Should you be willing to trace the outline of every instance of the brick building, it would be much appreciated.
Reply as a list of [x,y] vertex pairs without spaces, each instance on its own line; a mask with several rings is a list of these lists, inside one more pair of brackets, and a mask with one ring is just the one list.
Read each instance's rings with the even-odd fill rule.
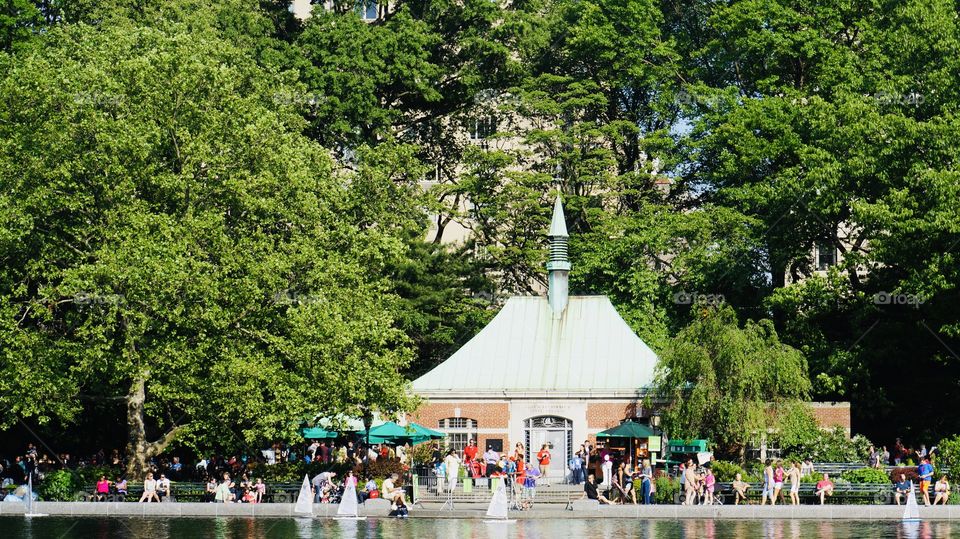
[[[565,476],[566,463],[586,438],[595,441],[595,435],[628,419],[648,419],[651,411],[642,407],[652,385],[658,356],[634,333],[605,296],[568,296],[567,232],[561,202],[557,198],[550,229],[549,283],[547,297],[533,296],[511,297],[488,325],[448,359],[413,382],[413,391],[427,400],[409,419],[446,433],[449,447],[460,450],[469,439],[477,439],[481,448],[492,446],[499,451],[512,449],[517,442],[525,443],[528,459],[545,443],[552,444],[551,476]],[[849,404],[811,403],[815,416],[823,427],[841,426],[850,431]],[[651,437],[647,450],[655,457],[661,456],[661,440]]]

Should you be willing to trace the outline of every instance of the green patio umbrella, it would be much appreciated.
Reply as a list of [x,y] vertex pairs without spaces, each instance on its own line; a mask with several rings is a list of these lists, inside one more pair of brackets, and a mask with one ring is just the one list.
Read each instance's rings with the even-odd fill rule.
[[645,439],[658,434],[649,427],[634,421],[625,421],[613,428],[597,433],[596,438],[626,438],[630,440],[630,461],[631,465],[637,465],[634,461],[633,439]]
[[437,440],[447,438],[445,433],[428,428],[416,423],[409,423],[408,428],[413,430],[415,437],[410,443],[417,444],[432,440]]
[[328,430],[321,427],[310,427],[301,429],[301,432],[304,438],[309,439],[318,439],[337,438],[339,434],[335,431]]
[[626,421],[613,428],[597,433],[596,438],[648,438],[652,436],[657,436],[657,433],[649,427],[634,421]]
[[[391,444],[404,443],[412,440],[418,436],[414,431],[410,431],[392,421],[388,421],[370,429],[369,434],[369,439],[371,443],[386,443]],[[359,434],[364,437],[368,436],[365,431],[360,431]]]

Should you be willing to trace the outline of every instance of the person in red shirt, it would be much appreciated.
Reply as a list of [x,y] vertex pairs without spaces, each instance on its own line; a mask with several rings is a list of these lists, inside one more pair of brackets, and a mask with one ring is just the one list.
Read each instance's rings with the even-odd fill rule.
[[816,487],[816,495],[819,496],[820,504],[823,505],[826,496],[831,496],[833,493],[834,487],[833,483],[829,479],[828,473],[824,473],[822,480],[817,482]]
[[478,450],[475,440],[471,439],[468,442],[467,446],[464,447],[463,452],[463,456],[462,461],[467,464],[471,465],[471,472],[472,470],[472,464],[474,463]]
[[551,455],[547,444],[543,444],[540,451],[537,454],[540,474],[544,481],[544,486],[550,486],[547,473],[550,463]]

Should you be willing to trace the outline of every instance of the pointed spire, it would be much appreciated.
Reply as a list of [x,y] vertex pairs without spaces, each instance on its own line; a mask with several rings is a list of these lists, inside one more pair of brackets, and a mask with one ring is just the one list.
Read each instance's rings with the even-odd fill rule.
[[561,199],[559,193],[555,202],[551,226],[548,235],[550,239],[549,254],[547,266],[548,272],[548,300],[556,318],[561,316],[568,302],[568,277],[571,266],[568,255],[568,236]]
[[550,229],[548,235],[550,237],[567,237],[568,235],[562,203],[560,195],[558,194],[555,201]]

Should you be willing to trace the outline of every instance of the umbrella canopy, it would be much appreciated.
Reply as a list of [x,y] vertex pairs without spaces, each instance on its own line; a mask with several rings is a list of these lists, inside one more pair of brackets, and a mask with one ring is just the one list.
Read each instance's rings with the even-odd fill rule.
[[369,432],[360,429],[357,433],[361,438],[368,439],[372,443],[384,443],[393,444],[411,442],[419,436],[415,432],[399,425],[392,421],[387,421],[370,429]]
[[416,435],[425,439],[425,440],[442,439],[446,437],[445,433],[431,429],[416,423],[411,422],[407,426],[412,429]]
[[657,433],[649,427],[633,421],[625,421],[616,427],[597,433],[596,438],[647,438],[657,436]]
[[318,439],[337,438],[339,433],[319,427],[313,427],[309,428],[304,428],[300,431],[305,439]]

